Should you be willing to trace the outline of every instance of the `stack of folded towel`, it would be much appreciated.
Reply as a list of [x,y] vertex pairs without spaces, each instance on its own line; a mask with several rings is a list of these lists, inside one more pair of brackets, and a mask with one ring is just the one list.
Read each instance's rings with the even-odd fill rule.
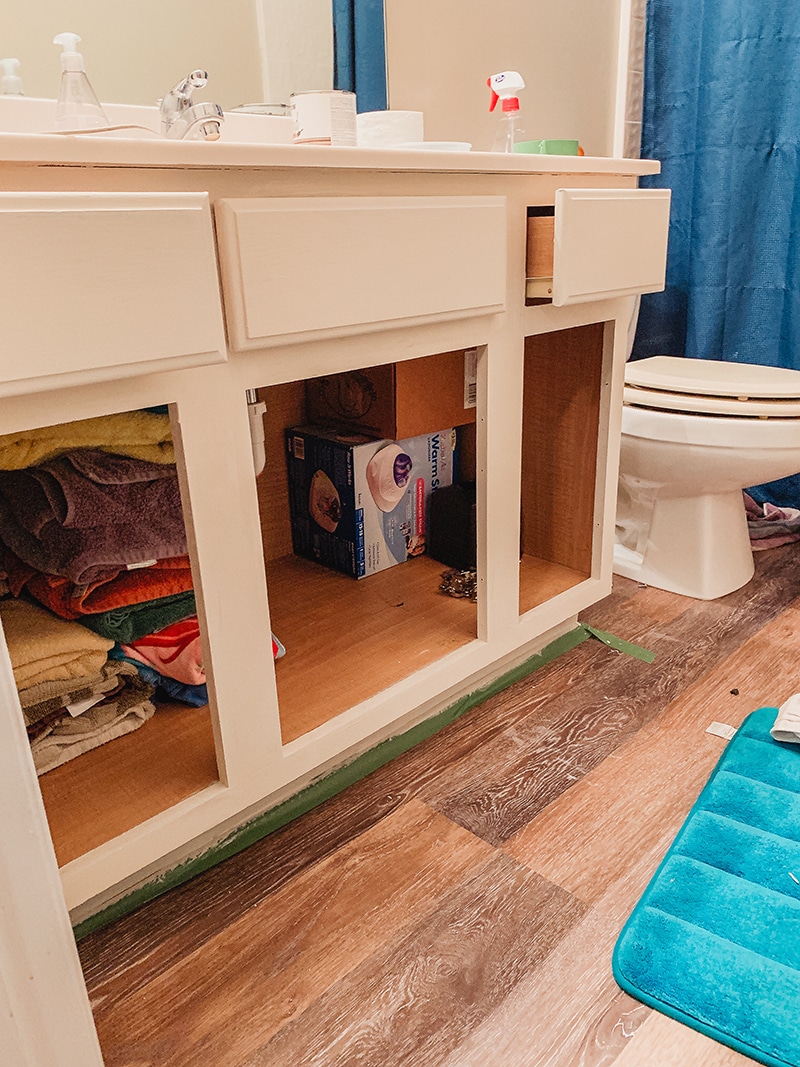
[[207,695],[183,516],[168,417],[164,414],[139,411],[91,419],[0,437],[0,595],[22,598],[0,600],[0,609],[37,769],[40,773],[144,723],[154,712],[151,696],[159,692],[194,705],[206,704]]
[[24,600],[0,599],[0,614],[37,772],[41,774],[107,741],[132,731],[151,717],[155,709],[150,699],[154,691],[131,665],[109,659],[112,642],[75,623],[62,620],[34,604]]

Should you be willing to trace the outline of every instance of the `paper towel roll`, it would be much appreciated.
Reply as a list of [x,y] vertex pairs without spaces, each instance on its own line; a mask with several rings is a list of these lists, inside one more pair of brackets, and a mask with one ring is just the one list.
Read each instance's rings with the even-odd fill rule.
[[423,112],[393,110],[363,112],[357,116],[357,145],[365,147],[386,147],[408,142],[420,142],[424,140],[423,119]]

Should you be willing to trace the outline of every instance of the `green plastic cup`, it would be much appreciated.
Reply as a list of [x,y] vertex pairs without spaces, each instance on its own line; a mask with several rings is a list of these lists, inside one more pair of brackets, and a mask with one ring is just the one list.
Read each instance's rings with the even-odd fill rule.
[[579,154],[579,140],[559,139],[561,140],[532,140],[520,142],[514,145],[514,152],[532,154],[565,155],[575,156]]

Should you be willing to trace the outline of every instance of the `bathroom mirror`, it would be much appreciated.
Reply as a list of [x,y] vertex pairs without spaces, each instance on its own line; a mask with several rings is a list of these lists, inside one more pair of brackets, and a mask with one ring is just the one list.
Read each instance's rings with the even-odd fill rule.
[[197,93],[197,99],[213,100],[226,109],[252,102],[285,103],[293,90],[332,88],[332,0],[296,0],[279,4],[277,0],[227,0],[225,6],[203,0],[139,0],[134,6],[109,4],[96,0],[31,0],[26,4],[6,4],[0,32],[0,57],[17,57],[25,95],[50,98],[57,96],[60,73],[59,47],[51,43],[56,34],[65,31],[79,33],[88,76],[99,98],[105,102],[152,105],[193,68],[208,70],[209,84]]

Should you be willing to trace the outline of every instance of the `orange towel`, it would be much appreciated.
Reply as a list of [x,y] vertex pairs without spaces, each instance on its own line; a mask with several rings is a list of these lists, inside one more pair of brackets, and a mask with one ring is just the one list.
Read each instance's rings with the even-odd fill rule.
[[62,618],[75,620],[86,614],[97,614],[134,604],[138,604],[191,590],[193,586],[189,558],[185,555],[156,561],[152,566],[129,570],[123,569],[111,578],[83,585],[77,585],[68,578],[41,572],[30,566],[6,548],[0,555],[2,565],[7,573],[10,590],[17,597],[24,591]]

